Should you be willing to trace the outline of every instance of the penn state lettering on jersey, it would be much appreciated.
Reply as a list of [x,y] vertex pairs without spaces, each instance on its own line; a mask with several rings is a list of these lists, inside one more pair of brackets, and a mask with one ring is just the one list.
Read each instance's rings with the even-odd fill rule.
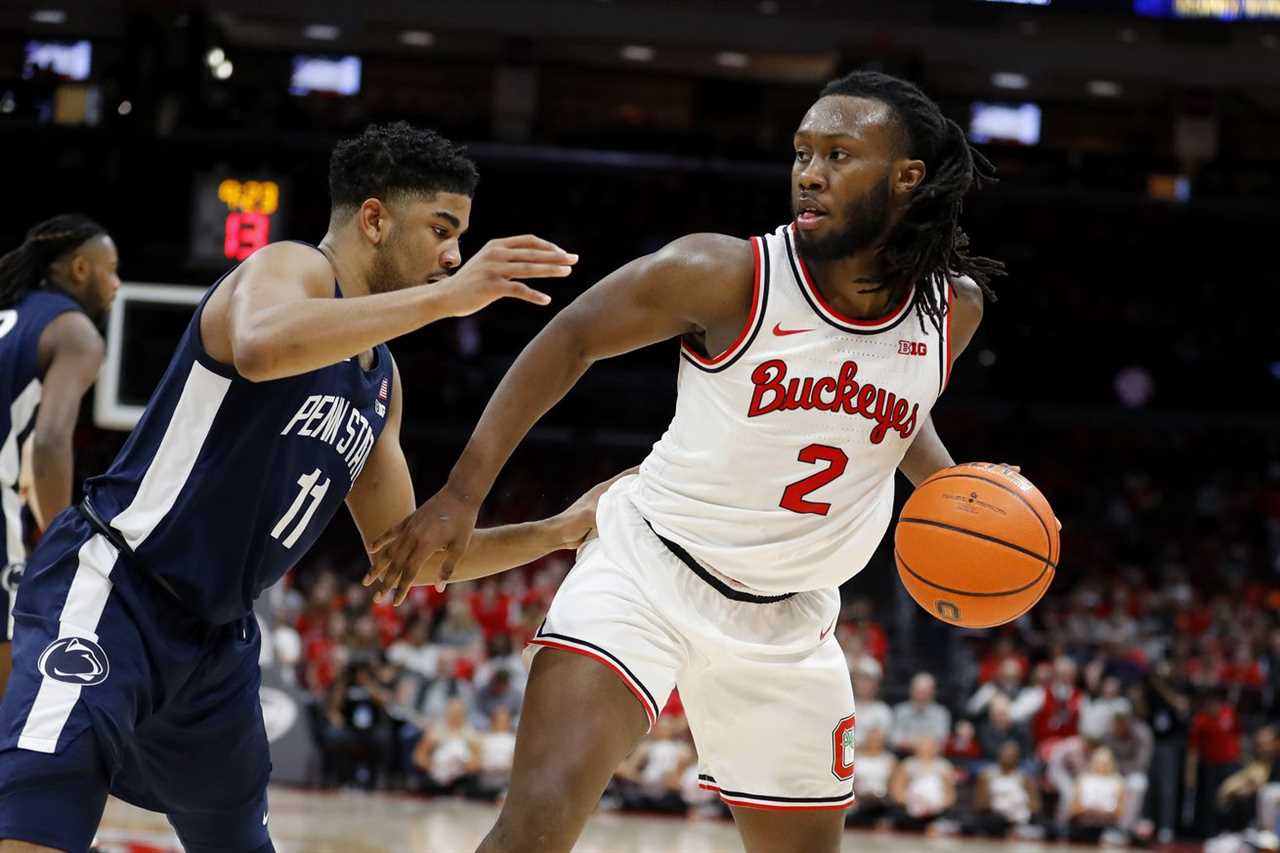
[[143,569],[167,584],[187,607],[213,623],[226,623],[247,615],[257,594],[280,578],[312,545],[344,501],[384,427],[392,392],[393,361],[385,344],[375,348],[372,366],[366,370],[353,358],[306,374],[252,384],[206,354],[198,329],[205,304],[225,275],[202,300],[145,412],[108,472],[87,482],[85,491],[98,515],[119,534]]
[[0,528],[0,570],[7,564],[16,564],[25,561],[22,503],[17,493],[21,446],[33,427],[42,389],[38,355],[38,346],[41,335],[53,320],[64,313],[83,310],[75,300],[61,292],[39,288],[30,291],[12,308],[0,311],[0,502],[3,512],[3,524]]
[[656,532],[680,545],[704,566],[752,593],[770,595],[835,587],[862,569],[880,542],[891,519],[895,471],[947,381],[949,370],[949,320],[939,329],[921,321],[912,308],[913,290],[878,320],[844,317],[823,297],[796,250],[790,225],[750,242],[756,265],[752,304],[745,328],[726,352],[711,356],[682,341],[676,410],[672,423],[641,467],[633,500]]
[[[363,414],[346,399],[335,395],[311,395],[303,403],[281,433],[287,436],[297,426],[296,435],[317,439],[333,446],[346,462],[352,483],[357,478],[371,450],[377,434]],[[380,415],[385,418],[385,410]]]

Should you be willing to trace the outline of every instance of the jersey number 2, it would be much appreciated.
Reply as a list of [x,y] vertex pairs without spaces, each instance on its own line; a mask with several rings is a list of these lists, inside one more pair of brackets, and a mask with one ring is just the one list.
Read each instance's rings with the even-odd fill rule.
[[813,444],[802,449],[798,456],[798,461],[810,464],[821,462],[828,462],[828,467],[790,485],[785,490],[779,505],[783,508],[800,514],[828,515],[831,503],[810,501],[806,499],[807,495],[840,477],[846,469],[849,457],[841,450],[827,445]]
[[292,548],[313,517],[330,484],[330,479],[326,478],[323,483],[318,484],[322,471],[319,467],[311,473],[299,476],[297,483],[301,489],[287,511],[279,520],[271,532],[271,537],[279,540],[301,509],[308,495],[312,498],[310,504],[290,533],[282,541],[284,548]]

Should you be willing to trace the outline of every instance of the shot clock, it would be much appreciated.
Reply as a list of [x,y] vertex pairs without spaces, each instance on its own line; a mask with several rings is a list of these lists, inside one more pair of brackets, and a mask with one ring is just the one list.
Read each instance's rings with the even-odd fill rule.
[[218,266],[241,261],[273,239],[279,239],[282,232],[285,184],[281,179],[267,176],[250,176],[225,172],[210,172],[197,175],[195,180],[190,258],[194,264]]

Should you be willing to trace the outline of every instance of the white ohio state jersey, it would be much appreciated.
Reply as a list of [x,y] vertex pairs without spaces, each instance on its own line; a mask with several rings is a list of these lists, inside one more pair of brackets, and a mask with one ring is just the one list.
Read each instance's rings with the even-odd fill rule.
[[[711,359],[682,341],[675,417],[642,465],[633,501],[656,532],[684,547],[700,563],[746,589],[770,595],[836,587],[863,569],[881,540],[892,516],[895,471],[948,380],[950,365],[950,311],[940,332],[913,311],[914,290],[880,320],[860,320],[841,315],[820,293],[796,250],[792,225],[750,241],[755,258],[755,286],[749,319],[735,343]],[[948,306],[954,302],[953,288],[947,287]]]

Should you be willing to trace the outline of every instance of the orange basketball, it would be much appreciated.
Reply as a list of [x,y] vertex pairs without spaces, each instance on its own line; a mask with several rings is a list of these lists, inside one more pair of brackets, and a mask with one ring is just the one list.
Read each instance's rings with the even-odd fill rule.
[[982,628],[1004,624],[1024,614],[1045,594],[1055,574],[1061,548],[1055,516],[1047,500],[1029,480],[1003,465],[972,463],[941,469],[919,486],[904,505],[895,534],[895,559],[902,582],[915,600],[935,617],[966,628]]

